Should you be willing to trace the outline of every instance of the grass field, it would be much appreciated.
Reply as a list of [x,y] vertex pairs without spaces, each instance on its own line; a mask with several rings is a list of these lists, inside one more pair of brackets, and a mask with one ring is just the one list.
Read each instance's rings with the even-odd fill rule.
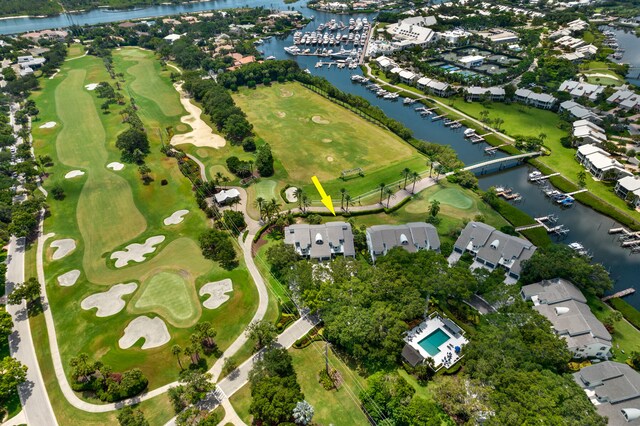
[[[614,360],[620,362],[625,362],[629,357],[632,352],[640,352],[640,331],[623,319],[623,320],[614,323],[614,332],[612,333],[612,342],[613,346],[612,351]],[[588,303],[595,316],[602,322],[609,316],[612,311],[606,304],[597,298],[588,296]]]
[[[65,368],[69,358],[83,352],[111,366],[117,371],[138,367],[150,378],[150,389],[177,379],[178,367],[170,349],[173,344],[187,346],[193,326],[197,320],[210,321],[217,332],[216,341],[222,351],[243,331],[256,309],[257,292],[243,263],[230,273],[202,257],[196,238],[209,224],[195,202],[190,182],[182,176],[174,159],[167,158],[159,152],[161,137],[167,127],[176,127],[183,112],[178,95],[171,85],[168,71],[163,70],[151,52],[126,48],[114,52],[115,70],[124,74],[124,81],[120,81],[125,99],[133,96],[151,142],[151,153],[147,159],[154,182],[143,186],[135,165],[127,164],[122,171],[114,172],[105,167],[109,162],[118,161],[120,156],[114,145],[117,134],[127,128],[117,111],[122,107],[112,106],[109,114],[100,113],[101,99],[84,88],[87,84],[108,81],[114,86],[100,59],[88,55],[65,63],[56,78],[41,81],[43,89],[32,95],[40,110],[40,122],[54,121],[60,124],[52,129],[41,129],[34,123],[34,144],[37,155],[50,155],[55,163],[45,184],[48,189],[57,182],[63,186],[66,197],[63,201],[49,200],[51,215],[45,222],[45,233],[54,232],[56,238],[74,238],[78,249],[60,261],[46,260],[47,288]],[[142,351],[139,343],[131,349],[121,350],[117,344],[125,325],[141,313],[152,311],[161,316],[167,323],[172,340],[163,347]],[[79,305],[81,300],[114,284],[135,281],[140,286],[130,298],[126,309],[111,317],[96,318],[95,313],[82,310]],[[144,262],[117,269],[110,266],[109,256],[113,251],[155,235],[163,235],[167,238]],[[216,310],[202,309],[196,292],[204,283],[230,278],[235,286],[231,299]],[[72,269],[81,269],[81,279],[72,287],[58,287],[55,277]],[[191,212],[181,224],[169,227],[163,226],[163,220],[180,208]],[[87,174],[77,179],[63,179],[64,173],[80,168]],[[159,185],[162,178],[170,183],[165,186]]]
[[367,419],[359,406],[359,394],[366,387],[365,380],[339,360],[331,350],[329,354],[329,365],[338,370],[344,382],[338,390],[326,391],[318,381],[318,373],[324,366],[324,342],[315,342],[303,349],[289,349],[293,359],[293,364],[300,384],[306,400],[314,407],[315,412],[313,421],[320,424],[351,425],[369,425]]
[[[286,185],[299,186],[308,194],[314,205],[320,205],[320,197],[310,180],[315,174],[321,181],[324,188],[335,200],[339,199],[340,189],[345,188],[354,199],[359,198],[362,203],[374,202],[379,183],[394,184],[402,179],[401,172],[405,168],[420,172],[428,171],[427,158],[396,136],[296,83],[285,83],[254,89],[241,89],[234,97],[235,102],[246,112],[258,137],[271,145],[275,160],[275,175],[267,179],[262,179],[247,188],[250,202],[248,213],[257,220],[258,214],[252,206],[257,197],[275,198],[281,203],[280,191]],[[222,149],[200,148],[185,145],[180,147],[204,162],[209,177],[214,179],[218,172],[230,178],[233,185],[240,182],[226,169],[225,160],[231,156],[236,156],[242,160],[255,160],[255,154],[244,152],[241,147],[227,145]],[[342,170],[363,167],[364,177],[354,176],[346,180],[340,178]],[[286,207],[295,207],[293,202]]]

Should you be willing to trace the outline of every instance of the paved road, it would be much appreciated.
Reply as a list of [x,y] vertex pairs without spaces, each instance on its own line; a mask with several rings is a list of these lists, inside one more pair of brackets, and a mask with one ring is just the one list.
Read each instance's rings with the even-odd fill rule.
[[[19,387],[19,392],[25,419],[29,425],[37,426],[42,425],[53,426],[58,424],[49,399],[40,370],[33,343],[25,303],[18,305],[7,305],[7,311],[13,316],[14,330],[9,339],[10,343],[10,352],[12,356],[28,367],[27,378],[26,382]],[[10,293],[16,283],[24,282],[24,262],[25,240],[11,237],[8,253],[7,281],[6,292]]]

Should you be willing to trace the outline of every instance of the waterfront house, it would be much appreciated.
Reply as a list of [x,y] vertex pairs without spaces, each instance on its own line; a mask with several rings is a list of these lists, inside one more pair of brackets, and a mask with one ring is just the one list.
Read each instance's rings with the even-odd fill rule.
[[465,89],[465,99],[468,101],[477,101],[481,100],[486,99],[493,101],[503,101],[505,97],[505,89],[498,87],[492,87],[486,88],[473,86]]
[[602,118],[601,118],[596,114],[585,107],[571,100],[568,100],[561,103],[559,107],[559,112],[563,112],[565,111],[569,114],[571,118],[581,120],[587,120],[596,123],[602,122]]
[[634,370],[627,364],[610,361],[606,361],[585,367],[573,374],[574,380],[584,391],[600,415],[607,418],[609,426],[640,426],[640,373]]
[[46,59],[42,57],[35,57],[35,58],[31,55],[27,55],[25,56],[21,56],[17,57],[17,62],[21,69],[29,68],[34,69],[41,67],[46,61]]
[[609,357],[612,344],[612,337],[605,327],[592,313],[582,292],[572,282],[562,279],[546,280],[522,287],[520,293],[522,299],[533,303],[533,309],[548,319],[551,323],[556,334],[565,340],[574,358],[594,358],[605,359]]
[[303,224],[296,224],[285,227],[284,234],[284,243],[288,245],[292,245],[297,253],[303,257],[320,261],[329,260],[338,255],[342,255],[346,257],[355,257],[355,252],[352,229],[350,224],[345,222],[329,222],[329,223],[317,225]]
[[604,129],[594,124],[587,120],[578,120],[573,123],[573,135],[574,139],[578,145],[591,144],[599,145],[607,141],[607,137]]
[[424,47],[434,39],[435,33],[432,29],[427,27],[425,24],[432,21],[426,18],[433,18],[433,22],[435,23],[435,18],[431,17],[424,18],[422,17],[418,17],[414,18],[409,18],[387,26],[387,33],[391,35],[394,41],[405,42],[407,46],[417,46]]
[[411,84],[415,83],[418,78],[418,76],[414,73],[408,70],[403,70],[397,75],[399,75],[400,81],[406,84]]
[[537,247],[525,239],[505,234],[486,224],[479,222],[469,222],[455,242],[453,252],[449,258],[450,264],[454,263],[466,252],[470,253],[475,259],[472,268],[482,267],[492,271],[499,267],[506,269],[508,281],[518,280],[521,272],[521,262],[531,258]]
[[623,165],[611,157],[609,153],[592,144],[586,144],[579,147],[576,154],[577,160],[592,174],[595,179],[601,180],[608,175],[612,175],[613,178],[617,179],[624,176],[631,176],[630,172],[624,169]]
[[521,103],[528,105],[533,106],[537,108],[549,110],[554,106],[557,100],[554,96],[548,94],[542,93],[536,93],[528,89],[518,89],[515,93],[514,100]]
[[433,225],[422,222],[414,222],[403,225],[377,225],[367,228],[366,233],[366,237],[368,249],[373,262],[375,262],[378,257],[386,255],[388,251],[395,247],[401,247],[405,250],[411,253],[421,250],[429,250],[440,251],[440,241],[436,229]]
[[640,176],[625,176],[617,181],[615,188],[615,193],[620,197],[625,200],[629,200],[634,204],[636,208],[640,207]]
[[385,72],[389,71],[393,68],[397,67],[396,63],[392,60],[389,58],[385,56],[381,56],[377,58],[376,57],[375,61],[381,70]]
[[421,90],[432,93],[437,96],[444,97],[449,96],[450,92],[450,87],[448,83],[441,82],[427,77],[422,77],[416,82],[416,86]]

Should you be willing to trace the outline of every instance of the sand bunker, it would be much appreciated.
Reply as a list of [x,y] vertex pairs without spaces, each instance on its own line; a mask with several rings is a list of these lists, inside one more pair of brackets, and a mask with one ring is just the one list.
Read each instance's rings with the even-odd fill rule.
[[52,121],[45,123],[40,126],[38,127],[42,129],[47,129],[55,127],[57,123]]
[[96,83],[92,83],[85,86],[85,90],[86,89],[90,91],[94,91],[97,87],[100,84]]
[[114,162],[110,163],[106,166],[107,168],[115,171],[119,171],[123,169],[124,168],[124,164],[117,162]]
[[288,201],[291,202],[297,202],[297,198],[296,193],[297,188],[295,187],[290,187],[285,190],[285,195]]
[[189,210],[179,210],[175,212],[172,215],[167,218],[164,219],[164,224],[165,226],[174,225],[178,224],[182,222],[185,215],[189,213]]
[[321,142],[326,143],[331,143],[332,141],[332,139],[326,138],[321,140],[323,141]]
[[320,116],[317,115],[312,117],[312,121],[317,124],[329,124],[330,122],[330,121],[325,119],[321,116]]
[[83,171],[79,170],[74,170],[65,174],[65,178],[68,179],[69,179],[84,175],[85,174]]
[[334,160],[335,159],[331,156],[327,156],[326,159],[328,162],[333,162]]
[[276,112],[276,115],[280,118],[284,118],[286,117],[286,113],[281,111],[277,111],[279,112]]
[[59,276],[57,278],[59,285],[66,287],[73,286],[77,281],[81,273],[79,270],[72,270]]
[[280,96],[283,97],[289,97],[293,96],[294,93],[291,91],[283,89],[280,89]]
[[152,319],[146,316],[140,316],[131,321],[124,330],[124,335],[119,340],[118,345],[123,349],[127,349],[131,347],[142,337],[145,341],[141,348],[144,349],[149,349],[161,346],[169,342],[170,336],[166,325],[163,320],[157,317]]
[[220,281],[207,283],[199,290],[199,296],[210,295],[208,299],[203,302],[203,306],[208,309],[216,309],[228,300],[229,300],[230,296],[226,294],[233,291],[232,281],[229,279],[225,279]]
[[52,242],[50,246],[51,248],[55,249],[55,250],[52,256],[52,260],[58,260],[64,257],[70,253],[76,248],[76,242],[72,239],[63,239],[61,240],[57,240]]
[[225,139],[221,136],[213,133],[212,129],[201,119],[202,110],[191,103],[190,99],[183,89],[181,84],[174,84],[174,86],[180,94],[180,100],[188,115],[181,117],[181,122],[190,126],[193,130],[189,133],[174,135],[171,140],[172,145],[184,144],[188,143],[198,147],[204,147],[219,148],[224,147],[226,143]]
[[97,308],[96,315],[98,317],[105,317],[114,315],[124,309],[126,303],[121,297],[132,293],[137,289],[137,283],[129,283],[127,284],[118,284],[111,287],[108,291],[91,295],[84,299],[81,303],[82,309],[89,310],[93,308]]
[[163,242],[166,236],[157,236],[149,237],[144,244],[134,243],[129,245],[122,251],[117,251],[111,254],[111,259],[116,259],[115,266],[117,268],[121,268],[125,266],[131,261],[140,263],[144,261],[146,255],[155,252],[155,246]]

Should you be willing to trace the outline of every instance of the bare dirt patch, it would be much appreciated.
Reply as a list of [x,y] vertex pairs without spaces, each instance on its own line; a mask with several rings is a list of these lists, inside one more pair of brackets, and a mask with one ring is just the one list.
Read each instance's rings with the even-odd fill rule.
[[146,316],[140,316],[131,321],[124,330],[124,335],[120,338],[118,343],[120,348],[127,349],[131,347],[142,337],[145,341],[141,348],[143,349],[149,349],[161,346],[170,341],[170,335],[166,325],[162,319],[158,317],[154,318],[150,318]]
[[188,114],[181,118],[181,122],[191,127],[192,131],[187,133],[174,135],[171,140],[171,145],[190,144],[199,147],[221,148],[225,146],[226,142],[223,137],[214,133],[211,128],[201,119],[202,110],[190,102],[190,98],[182,88],[182,84],[175,84],[174,86],[179,93],[181,102]]
[[82,310],[90,310],[97,307],[96,314],[97,317],[106,317],[114,315],[124,309],[126,302],[121,298],[125,295],[133,293],[137,287],[137,283],[128,283],[126,284],[118,284],[111,287],[108,291],[94,294],[84,299],[81,303]]
[[164,241],[165,236],[157,236],[149,237],[143,244],[135,243],[128,245],[124,250],[111,253],[111,259],[116,259],[115,266],[117,268],[121,268],[125,266],[130,262],[137,262],[139,263],[145,261],[145,256],[155,251],[157,245]]
[[317,124],[330,124],[330,121],[326,119],[321,116],[317,115],[316,115],[312,117],[312,121]]
[[233,291],[232,281],[229,279],[225,279],[220,281],[207,283],[200,289],[199,294],[200,296],[209,295],[210,297],[203,302],[203,306],[208,309],[216,309],[228,300],[229,300],[230,296],[226,294]]

